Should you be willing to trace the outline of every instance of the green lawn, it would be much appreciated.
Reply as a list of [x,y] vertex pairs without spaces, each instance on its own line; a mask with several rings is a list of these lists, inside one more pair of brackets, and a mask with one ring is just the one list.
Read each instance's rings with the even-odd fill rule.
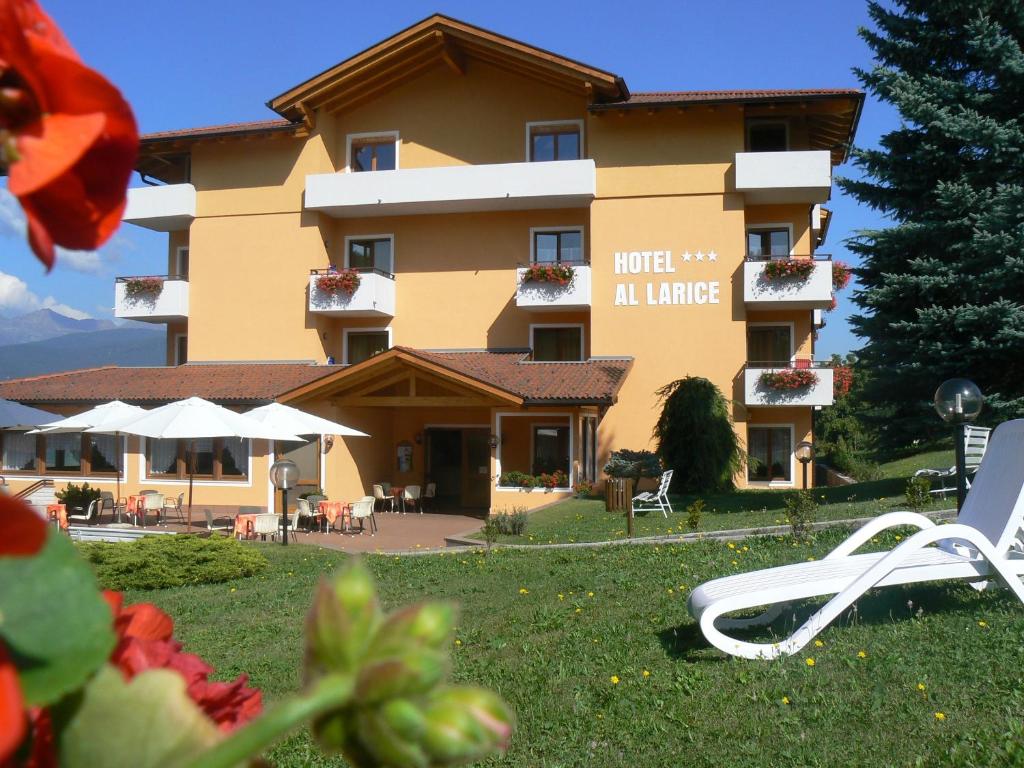
[[[626,520],[624,514],[607,512],[603,501],[573,499],[530,513],[525,536],[501,536],[503,543],[536,544],[602,541],[626,538]],[[706,505],[699,531],[711,531],[785,524],[784,503],[787,492],[774,490],[744,490],[731,493],[703,496]],[[815,496],[820,505],[817,519],[821,521],[858,518],[906,508],[904,493],[907,478],[889,478],[847,486],[815,489]],[[671,498],[674,512],[666,519],[658,511],[635,516],[635,536],[667,535],[694,532],[686,526],[686,508],[696,496],[675,496]],[[952,497],[934,500],[928,510],[948,509],[956,505]]]
[[[455,678],[496,688],[513,706],[520,721],[508,756],[487,763],[496,766],[775,766],[992,765],[992,750],[1024,706],[1024,611],[1004,592],[978,593],[961,583],[886,590],[861,601],[856,619],[828,628],[821,636],[824,646],[775,662],[726,659],[709,649],[684,607],[688,590],[710,577],[821,556],[843,536],[830,530],[808,546],[770,537],[730,546],[719,542],[578,550],[500,550],[490,553],[368,558],[388,608],[426,597],[454,599],[463,607],[453,649]],[[202,655],[226,678],[246,671],[270,701],[299,685],[303,618],[315,581],[342,561],[343,554],[309,547],[261,545],[271,564],[262,575],[225,584],[128,594],[129,601],[152,600],[171,613],[186,650]],[[279,746],[270,756],[277,766],[341,766],[341,759],[319,757],[303,732]],[[877,546],[892,546],[896,536],[888,533]],[[791,616],[772,629],[784,631]]]
[[917,470],[928,468],[934,469],[951,467],[955,462],[953,449],[951,445],[946,449],[929,451],[881,464],[879,467],[885,478],[904,478],[912,476]]

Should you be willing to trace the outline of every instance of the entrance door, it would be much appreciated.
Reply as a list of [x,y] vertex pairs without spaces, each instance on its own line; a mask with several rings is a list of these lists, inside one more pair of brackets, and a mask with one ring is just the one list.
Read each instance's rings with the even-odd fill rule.
[[490,504],[490,450],[488,429],[463,429],[463,451],[464,461],[462,507],[481,508],[487,509]]
[[426,481],[436,483],[437,505],[439,510],[466,508],[488,508],[490,496],[490,460],[489,429],[431,428],[425,432],[426,452]]

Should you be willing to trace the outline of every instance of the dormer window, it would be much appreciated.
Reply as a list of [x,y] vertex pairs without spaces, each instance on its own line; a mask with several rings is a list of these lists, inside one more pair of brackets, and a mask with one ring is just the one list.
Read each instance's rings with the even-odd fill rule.
[[398,168],[398,132],[386,132],[374,134],[352,134],[348,136],[349,152],[349,170],[353,172],[366,172],[373,171],[394,170]]
[[567,122],[544,122],[528,124],[528,158],[530,162],[565,160],[577,160],[582,158],[582,121],[569,121]]
[[785,121],[753,120],[747,123],[747,146],[749,152],[766,152],[787,151],[789,147],[788,136],[788,126]]

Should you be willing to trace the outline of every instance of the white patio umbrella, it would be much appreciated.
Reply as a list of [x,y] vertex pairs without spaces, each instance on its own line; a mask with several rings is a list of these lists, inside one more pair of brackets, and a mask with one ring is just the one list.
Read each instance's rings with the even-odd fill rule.
[[293,433],[264,424],[198,397],[194,397],[174,402],[146,412],[138,418],[119,425],[121,431],[156,439],[191,439],[189,470],[189,489],[187,527],[190,531],[195,465],[195,440],[203,438],[232,437],[274,440],[297,441],[302,439]]
[[115,400],[95,407],[85,412],[44,424],[29,433],[53,433],[84,432],[114,435],[117,445],[115,463],[117,472],[116,483],[116,498],[120,498],[121,457],[119,425],[145,414],[146,410],[138,406],[131,405],[118,400]]
[[291,431],[298,435],[331,435],[355,437],[370,437],[365,433],[346,426],[308,413],[299,409],[278,403],[273,403],[248,411],[244,415],[267,425],[286,431]]
[[33,408],[11,400],[0,399],[0,429],[7,428],[15,429],[29,427],[35,427],[44,422],[56,420],[61,415],[39,409]]

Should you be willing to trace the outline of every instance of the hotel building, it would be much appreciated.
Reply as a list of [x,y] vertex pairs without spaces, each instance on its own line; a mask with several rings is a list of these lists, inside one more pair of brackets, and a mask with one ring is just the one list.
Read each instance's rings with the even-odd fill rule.
[[[610,450],[653,448],[652,429],[659,412],[655,390],[682,376],[706,376],[733,402],[734,428],[753,460],[737,479],[739,486],[793,487],[802,484],[793,446],[813,437],[813,414],[833,400],[833,370],[813,363],[816,329],[833,301],[832,264],[818,250],[826,236],[833,167],[846,159],[864,97],[850,89],[631,93],[623,77],[437,14],[274,97],[267,104],[279,116],[259,122],[161,132],[144,136],[137,170],[146,185],[130,190],[125,222],[167,233],[167,274],[156,279],[117,278],[116,316],[166,325],[166,368],[98,368],[0,383],[0,396],[67,414],[116,398],[148,407],[193,394],[241,409],[277,400],[360,429],[372,437],[316,440],[287,452],[300,463],[305,481],[339,500],[361,497],[382,480],[402,485],[436,483],[442,508],[534,507],[568,495],[576,480],[597,481]],[[183,442],[130,439],[118,450],[112,437],[5,433],[0,444],[3,474],[15,490],[43,478],[113,484],[114,451],[124,450],[124,493],[148,486],[172,495],[186,483]],[[269,506],[273,500],[266,474],[274,449],[262,441],[212,440],[200,443],[197,504]],[[553,490],[526,492],[511,485],[508,472],[551,473],[571,478]],[[810,383],[793,390],[774,389],[764,373],[804,370]],[[805,262],[801,275],[774,277],[770,264]],[[554,274],[568,283],[529,279]]]

